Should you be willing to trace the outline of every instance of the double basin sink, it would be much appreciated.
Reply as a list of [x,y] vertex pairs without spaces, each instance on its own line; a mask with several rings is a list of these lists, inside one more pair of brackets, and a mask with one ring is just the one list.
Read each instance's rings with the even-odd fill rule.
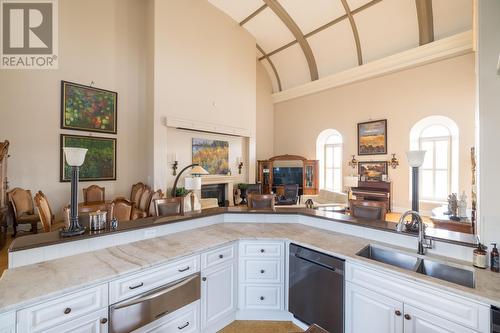
[[394,250],[370,244],[358,252],[357,255],[366,258],[387,264],[419,273],[428,276],[474,289],[475,284],[474,271],[471,269],[456,267],[441,262],[415,256]]

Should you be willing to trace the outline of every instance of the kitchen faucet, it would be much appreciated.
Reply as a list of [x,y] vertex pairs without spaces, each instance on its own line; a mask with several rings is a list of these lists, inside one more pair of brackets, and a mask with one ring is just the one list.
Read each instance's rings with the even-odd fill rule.
[[423,222],[422,218],[418,212],[410,210],[402,214],[397,225],[397,232],[401,232],[405,231],[406,227],[405,218],[411,215],[412,217],[412,228],[418,228],[418,249],[417,253],[420,255],[425,255],[425,249],[432,248],[432,240],[427,241],[425,237],[425,230],[426,226]]

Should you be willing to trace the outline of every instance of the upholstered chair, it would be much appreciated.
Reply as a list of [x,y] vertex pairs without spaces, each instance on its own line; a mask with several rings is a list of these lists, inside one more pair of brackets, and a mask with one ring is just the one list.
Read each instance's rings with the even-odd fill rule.
[[250,194],[248,197],[248,207],[252,209],[274,209],[274,195],[270,194]]
[[279,198],[277,204],[280,205],[293,205],[297,204],[299,196],[298,197],[299,189],[299,185],[297,184],[286,184],[288,185],[283,185],[283,193]]
[[128,200],[124,198],[118,198],[114,200],[113,201],[110,206],[110,219],[115,218],[119,221],[125,221],[132,220],[133,210],[133,203]]
[[259,183],[255,184],[247,184],[247,187],[246,192],[247,196],[251,194],[262,194],[262,185]]
[[176,197],[174,198],[168,198],[158,199],[154,201],[155,211],[155,216],[163,216],[184,215],[184,197]]
[[[55,218],[50,207],[50,205],[46,197],[43,192],[39,191],[36,194],[34,199],[44,231],[49,232],[59,230],[69,226],[65,221],[56,223]],[[69,222],[69,218],[67,221]]]
[[105,200],[105,188],[97,185],[92,185],[86,188],[83,188],[83,193],[84,203],[86,204],[100,202],[104,202]]
[[35,213],[33,201],[32,196],[30,190],[25,190],[21,188],[15,188],[7,193],[9,202],[11,205],[14,213],[13,236],[14,238],[17,234],[17,226],[20,224],[31,224],[31,230],[33,233],[37,233],[37,224],[40,220],[39,215]]
[[165,196],[164,195],[161,189],[159,190],[158,190],[152,194],[148,211],[148,216],[155,216],[155,200],[161,199]]
[[351,213],[351,216],[359,218],[363,218],[381,221],[385,221],[387,211],[387,207],[385,202],[374,201],[358,200],[350,200],[349,204]]
[[138,205],[143,192],[146,186],[144,183],[140,182],[133,185],[132,186],[130,198],[130,201]]

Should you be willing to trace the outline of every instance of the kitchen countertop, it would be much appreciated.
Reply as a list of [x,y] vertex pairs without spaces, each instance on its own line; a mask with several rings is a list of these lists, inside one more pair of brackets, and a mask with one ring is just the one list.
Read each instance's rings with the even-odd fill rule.
[[[107,230],[92,232],[87,230],[84,235],[66,238],[60,236],[60,232],[52,232],[33,235],[28,235],[14,239],[8,251],[12,252],[51,245],[103,236],[117,233],[167,224],[180,222],[197,218],[227,214],[268,214],[291,215],[299,215],[312,217],[329,220],[337,222],[356,225],[389,232],[396,232],[396,223],[387,221],[378,221],[353,217],[345,214],[304,208],[286,207],[278,207],[274,210],[253,210],[249,209],[245,206],[237,207],[215,208],[194,212],[188,212],[183,215],[172,216],[168,217],[152,217],[130,221],[120,222],[116,230]],[[474,246],[476,239],[474,235],[467,234],[440,229],[427,228],[426,233],[427,237],[437,240],[467,246]],[[417,237],[417,234],[408,234],[412,236]]]
[[[427,283],[431,287],[467,297],[488,304],[500,306],[500,275],[487,270],[475,270],[476,288],[471,289],[409,271],[370,260],[354,255],[367,244],[376,242],[366,239],[294,223],[221,223],[214,225],[99,250],[7,270],[3,274],[0,280],[0,312],[18,309],[33,303],[83,288],[107,282],[120,276],[165,263],[186,256],[200,253],[211,248],[242,239],[265,239],[288,240],[350,261],[385,270],[405,277],[414,281]],[[445,258],[440,259],[472,267],[471,264]],[[427,256],[433,258],[440,258],[435,256]]]

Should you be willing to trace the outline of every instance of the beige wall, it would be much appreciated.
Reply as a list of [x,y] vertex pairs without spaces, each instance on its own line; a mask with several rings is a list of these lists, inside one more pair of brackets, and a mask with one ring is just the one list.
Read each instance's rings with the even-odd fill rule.
[[206,1],[200,0],[156,0],[155,5],[155,94],[154,133],[154,182],[156,187],[165,188],[169,182],[168,175],[171,171],[171,165],[168,160],[167,156],[180,148],[186,155],[191,153],[191,145],[181,147],[175,146],[169,142],[167,133],[171,128],[165,127],[165,120],[169,117],[175,117],[201,124],[215,124],[249,130],[249,155],[244,161],[253,168],[249,173],[251,176],[255,163],[256,75],[255,50],[255,39],[234,21]]
[[[388,153],[395,153],[400,160],[400,166],[395,170],[390,169],[389,176],[393,180],[394,208],[405,209],[410,207],[409,192],[409,172],[405,154],[409,147],[409,133],[411,128],[418,120],[431,115],[444,115],[454,120],[460,129],[459,156],[459,191],[465,190],[470,197],[470,149],[474,144],[474,58],[473,53],[439,62],[338,88],[276,104],[274,124],[274,151],[276,155],[285,153],[303,155],[309,158],[315,158],[316,138],[321,131],[328,128],[336,129],[343,135],[344,143],[343,163],[345,176],[353,171],[347,164],[350,155],[357,154],[357,123],[370,120],[388,119]],[[382,156],[360,156],[357,160],[388,160],[390,155]],[[433,205],[422,205],[422,210],[429,210]]]
[[[85,84],[95,83],[95,87],[118,91],[118,135],[91,134],[97,136],[117,137],[117,181],[97,183],[106,187],[106,197],[129,194],[131,183],[145,180],[146,170],[143,166],[145,147],[147,143],[143,134],[146,130],[145,115],[146,82],[145,71],[145,49],[144,28],[147,18],[143,0],[74,0],[59,2],[59,70],[2,70],[0,74],[0,140],[8,139],[11,143],[9,172],[10,188],[18,186],[36,191],[41,190],[46,193],[56,213],[63,205],[69,203],[69,183],[59,183],[59,135],[66,132],[85,136],[89,133],[60,130],[60,81],[65,80]],[[79,188],[87,186],[92,183],[81,183]]]
[[257,150],[256,154],[257,160],[262,160],[270,158],[274,155],[274,107],[271,95],[272,93],[272,83],[265,69],[260,62],[257,62],[257,86],[256,119],[257,123],[256,134],[256,146]]

